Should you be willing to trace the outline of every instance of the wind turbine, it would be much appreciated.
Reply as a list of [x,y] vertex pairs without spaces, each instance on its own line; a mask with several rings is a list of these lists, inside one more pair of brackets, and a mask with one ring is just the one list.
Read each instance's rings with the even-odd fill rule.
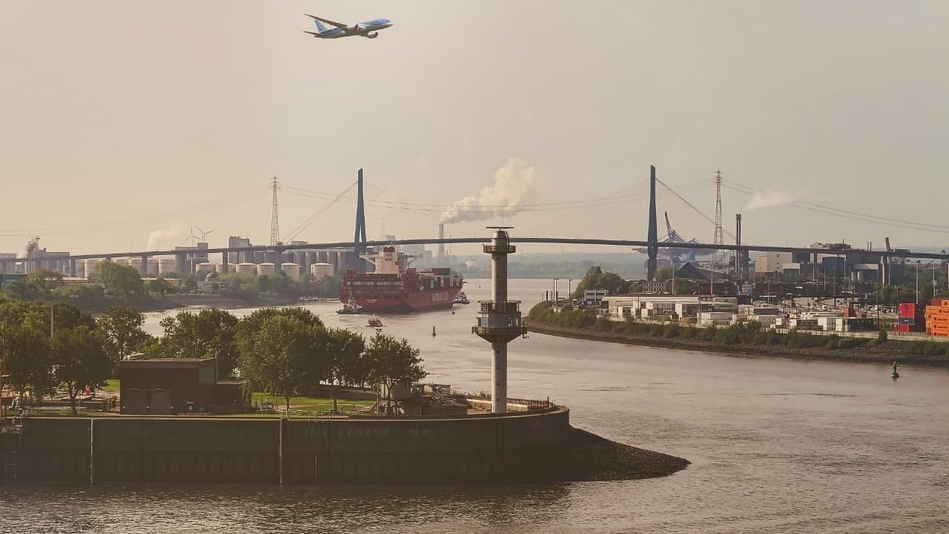
[[209,231],[206,232],[196,225],[193,226],[198,229],[198,230],[201,234],[200,242],[205,243],[206,243],[206,236],[214,231],[213,229]]
[[[194,225],[190,225],[190,234],[182,241],[182,245],[183,244],[187,243],[190,238],[191,244],[191,248],[195,248],[195,241],[194,241],[197,237],[194,233]],[[199,230],[200,232],[200,227]]]

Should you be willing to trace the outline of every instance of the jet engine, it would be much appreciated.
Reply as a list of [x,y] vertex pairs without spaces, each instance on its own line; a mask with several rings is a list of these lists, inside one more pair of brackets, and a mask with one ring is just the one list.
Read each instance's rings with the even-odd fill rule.
[[370,39],[374,39],[374,38],[378,37],[378,32],[370,32],[366,34],[366,37]]

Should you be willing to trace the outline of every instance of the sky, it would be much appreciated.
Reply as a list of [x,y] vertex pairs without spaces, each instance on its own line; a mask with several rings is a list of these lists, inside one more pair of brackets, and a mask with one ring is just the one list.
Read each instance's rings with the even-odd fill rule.
[[[228,235],[242,235],[261,245],[270,241],[273,176],[278,176],[280,240],[343,241],[354,235],[356,171],[365,169],[368,236],[433,237],[444,220],[448,237],[485,237],[487,225],[510,224],[514,236],[646,239],[649,165],[677,195],[660,186],[658,206],[681,236],[712,242],[716,171],[721,170],[724,238],[731,242],[736,212],[743,214],[743,243],[791,245],[841,241],[880,248],[888,235],[895,246],[949,248],[945,175],[949,167],[949,3],[942,1],[609,1],[425,1],[108,1],[5,2],[0,20],[0,116],[5,127],[0,130],[0,252],[20,252],[33,234],[50,250],[88,253],[170,248],[204,236],[211,246],[224,246]],[[348,23],[388,17],[395,24],[374,39],[317,40],[302,32],[315,29],[305,12]]]

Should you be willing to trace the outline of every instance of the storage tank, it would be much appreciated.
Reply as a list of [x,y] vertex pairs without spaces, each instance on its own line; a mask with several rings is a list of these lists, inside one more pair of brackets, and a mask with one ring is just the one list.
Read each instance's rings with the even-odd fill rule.
[[313,276],[315,280],[322,280],[325,276],[334,276],[334,266],[329,263],[315,263],[310,266],[310,272]]
[[268,263],[261,263],[257,265],[257,272],[258,276],[265,275],[270,275],[275,274],[275,264],[267,262]]
[[157,258],[153,257],[148,257],[146,265],[146,274],[152,276],[158,276],[159,274],[158,262]]
[[195,273],[202,273],[200,272],[207,273],[214,272],[216,264],[208,262],[203,262],[205,263],[200,263],[195,265]]
[[171,273],[176,272],[176,259],[173,257],[162,257],[157,259],[158,265],[158,274],[161,276],[165,276]]
[[220,264],[215,264],[215,273],[221,274],[234,273],[236,269],[234,265],[230,264],[226,265]]
[[253,263],[247,262],[237,264],[236,269],[236,273],[241,274],[247,274],[252,276],[256,276],[257,272],[257,265]]
[[86,259],[82,261],[83,265],[83,270],[87,278],[95,274],[95,270],[97,263],[101,260],[97,259]]
[[296,263],[283,263],[281,266],[281,271],[287,275],[291,280],[298,281],[300,277],[301,271],[301,266]]
[[136,270],[140,273],[143,273],[142,269],[143,265],[142,258],[138,257],[128,258],[128,265]]

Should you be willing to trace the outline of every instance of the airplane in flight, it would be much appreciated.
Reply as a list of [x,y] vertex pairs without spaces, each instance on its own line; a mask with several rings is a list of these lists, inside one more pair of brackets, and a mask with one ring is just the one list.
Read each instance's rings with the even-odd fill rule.
[[[392,22],[387,19],[377,19],[352,25],[343,24],[326,19],[307,14],[307,16],[313,19],[318,30],[317,32],[305,31],[303,32],[312,35],[316,38],[327,39],[333,39],[342,37],[357,36],[362,36],[371,39],[378,37],[378,31],[392,26]],[[323,23],[333,26],[333,28],[327,28]]]

